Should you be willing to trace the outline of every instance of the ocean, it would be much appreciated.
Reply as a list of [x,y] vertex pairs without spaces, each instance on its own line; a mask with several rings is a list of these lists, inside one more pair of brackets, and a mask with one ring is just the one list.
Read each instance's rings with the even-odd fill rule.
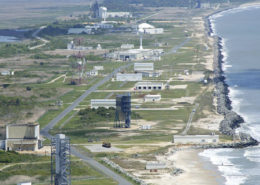
[[0,34],[0,42],[17,42],[18,40],[18,38],[11,36],[1,36]]
[[[237,8],[218,13],[210,17],[211,25],[212,23],[213,34],[222,38],[222,53],[224,57],[224,63],[223,68],[226,78],[226,82],[229,86],[230,91],[229,95],[232,102],[232,106],[233,110],[242,116],[245,120],[245,122],[239,130],[246,132],[259,141],[260,141],[260,7],[247,7],[243,8]],[[206,150],[199,155],[204,159],[208,160],[214,165],[216,165],[220,173],[225,179],[225,185],[260,185],[260,146],[256,146],[242,149],[212,149]]]

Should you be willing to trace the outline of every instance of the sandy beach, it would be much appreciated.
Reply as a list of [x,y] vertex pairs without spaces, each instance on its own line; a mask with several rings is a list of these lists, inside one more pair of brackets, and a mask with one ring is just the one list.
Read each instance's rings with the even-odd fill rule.
[[223,183],[223,178],[214,166],[209,163],[205,162],[198,154],[203,151],[201,150],[189,149],[185,150],[181,150],[176,152],[172,157],[175,163],[176,167],[184,170],[184,173],[180,174],[180,175],[175,177],[174,180],[174,185],[217,185],[221,184],[221,180]]
[[143,178],[144,181],[149,184],[153,184],[160,185],[158,184],[169,185],[219,185],[224,184],[224,179],[221,175],[217,168],[210,163],[198,155],[204,150],[200,149],[180,148],[182,149],[176,150],[178,151],[170,149],[166,155],[162,156],[157,156],[157,161],[161,161],[166,163],[168,168],[182,170],[182,173],[175,174],[167,172],[151,176],[148,178]]

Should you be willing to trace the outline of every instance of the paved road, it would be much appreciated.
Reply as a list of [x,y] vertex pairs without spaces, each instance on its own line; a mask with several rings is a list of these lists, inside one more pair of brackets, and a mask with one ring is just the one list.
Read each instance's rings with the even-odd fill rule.
[[92,166],[99,171],[112,178],[118,182],[119,184],[120,185],[132,185],[132,184],[116,173],[111,170],[105,166],[101,164],[93,159],[84,155],[78,151],[75,147],[72,146],[71,148],[71,152],[74,156],[78,157],[86,162]]
[[28,48],[31,50],[33,50],[41,47],[46,45],[49,41],[38,36],[37,36],[40,31],[45,28],[47,27],[45,26],[43,26],[41,27],[35,31],[32,35],[32,37],[33,37],[42,41],[43,42],[45,43],[38,45]]
[[187,37],[182,43],[172,48],[167,54],[172,54],[177,52],[177,50],[178,50],[182,47],[187,43],[189,42],[191,38]]
[[199,106],[199,104],[196,104],[194,109],[192,111],[189,117],[189,119],[187,123],[186,127],[182,133],[182,135],[186,135],[191,126],[193,117],[194,116],[196,111]]
[[[97,90],[97,88],[105,83],[110,80],[111,77],[120,71],[133,65],[133,63],[129,63],[116,69],[110,74],[89,89],[87,90],[77,99],[67,108],[50,122],[41,130],[41,134],[49,139],[52,137],[49,133],[50,128],[51,129],[62,119],[70,112],[79,105],[79,103],[85,99],[88,95]],[[71,153],[76,156],[85,161],[92,166],[101,172],[112,178],[120,184],[118,185],[131,185],[131,183],[130,183],[122,177],[103,165],[91,158],[86,156],[79,151],[74,147],[71,147]]]
[[87,90],[77,99],[68,107],[61,113],[44,127],[41,131],[41,134],[46,135],[48,135],[49,130],[51,129],[62,119],[70,112],[79,105],[79,103],[83,101],[87,96],[98,89],[98,87],[99,87],[105,83],[110,80],[110,78],[117,73],[122,70],[129,67],[130,66],[134,64],[132,63],[127,63],[129,64],[120,67],[116,69],[110,74]]

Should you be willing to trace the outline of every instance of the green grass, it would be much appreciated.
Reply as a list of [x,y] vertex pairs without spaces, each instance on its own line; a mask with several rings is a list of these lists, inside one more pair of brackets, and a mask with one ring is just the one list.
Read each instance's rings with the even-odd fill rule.
[[30,154],[20,154],[16,152],[11,151],[9,152],[1,151],[0,149],[0,164],[3,163],[10,163],[27,162],[33,162],[42,161],[46,161],[50,160],[50,157],[46,156],[42,156],[40,157],[36,155]]
[[[28,164],[18,164],[14,166],[4,169],[0,174],[0,178],[1,180],[5,180],[12,176],[17,175],[23,175],[32,177],[37,176],[36,178],[40,181],[43,182],[49,179],[51,174],[50,175],[50,170],[51,164],[50,166],[50,161],[45,162],[47,163],[33,164],[34,163]],[[104,178],[104,176],[91,167],[85,163],[80,161],[71,161],[71,174],[72,178],[74,177],[78,177],[83,176],[81,177],[96,178]]]
[[119,184],[111,179],[107,178],[103,179],[97,179],[81,180],[72,180],[72,185],[115,185]]

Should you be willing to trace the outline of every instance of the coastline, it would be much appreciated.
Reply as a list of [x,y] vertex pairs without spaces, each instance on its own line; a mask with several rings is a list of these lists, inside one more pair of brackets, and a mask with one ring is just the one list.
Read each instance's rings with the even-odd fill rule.
[[[215,84],[215,94],[213,95],[217,97],[217,112],[224,116],[224,120],[221,121],[219,131],[225,135],[236,136],[240,138],[240,143],[234,143],[229,146],[232,148],[239,148],[243,147],[254,146],[258,144],[258,141],[251,136],[246,133],[238,132],[237,134],[235,130],[241,126],[241,124],[245,123],[244,119],[232,109],[231,100],[229,96],[230,90],[225,78],[223,69],[224,59],[222,38],[214,34],[212,27],[212,23],[210,17],[221,12],[225,11],[230,9],[226,9],[219,11],[205,17],[205,21],[208,37],[213,37],[214,41],[214,45],[213,49],[214,53],[214,60],[213,64],[214,72],[214,76],[213,80]],[[223,146],[226,148],[227,146]],[[229,8],[232,9],[234,8]]]
[[184,149],[180,150],[176,150],[172,158],[177,169],[182,169],[184,173],[182,173],[176,176],[174,180],[174,184],[177,185],[184,185],[189,184],[196,185],[205,184],[216,185],[225,184],[225,180],[224,178],[218,170],[216,166],[211,163],[212,162],[204,160],[199,154],[204,151],[202,150],[204,149]]
[[[239,137],[239,141],[235,142],[215,144],[199,145],[194,145],[188,149],[176,150],[173,155],[174,160],[176,167],[184,170],[184,172],[179,175],[175,177],[176,184],[182,184],[177,182],[182,182],[187,178],[192,180],[188,181],[184,181],[185,183],[198,184],[206,183],[207,184],[226,184],[228,180],[226,176],[219,170],[219,166],[214,164],[210,161],[206,160],[205,156],[201,155],[205,149],[213,149],[244,148],[259,145],[258,141],[251,136],[246,133],[236,133],[236,129],[240,127],[245,122],[242,116],[241,116],[232,109],[232,100],[230,99],[229,92],[230,94],[229,86],[226,82],[223,69],[224,60],[223,47],[223,39],[215,34],[214,36],[214,31],[212,27],[212,23],[210,17],[216,14],[235,8],[240,8],[238,7],[231,7],[231,8],[220,10],[222,11],[217,11],[205,17],[204,18],[206,32],[208,37],[213,38],[214,42],[213,48],[214,56],[213,66],[214,72],[214,76],[213,80],[215,87],[215,91],[214,95],[217,99],[217,112],[225,117],[220,123],[219,131],[226,135]],[[190,160],[194,161],[195,166],[192,167],[190,164]],[[196,173],[188,168],[194,168],[198,171]],[[219,164],[221,168],[223,167],[223,163]],[[243,5],[242,8],[246,8]],[[202,164],[196,164],[200,162]]]
[[[251,7],[253,4],[248,4],[250,5],[235,7],[216,12],[212,14],[207,16],[204,18],[205,22],[206,31],[209,37],[214,38],[214,45],[213,49],[214,55],[214,64],[213,62],[214,76],[213,81],[215,85],[215,92],[214,96],[216,96],[217,100],[217,112],[225,117],[220,123],[219,131],[223,134],[239,138],[239,142],[235,142],[224,144],[219,144],[219,146],[215,147],[211,145],[202,147],[206,149],[223,148],[244,148],[252,146],[256,146],[260,143],[250,135],[246,133],[240,132],[237,133],[236,130],[238,128],[245,122],[243,117],[233,110],[232,105],[232,101],[230,98],[230,91],[229,86],[226,81],[226,76],[225,78],[223,67],[225,61],[224,54],[223,38],[222,38],[214,33],[211,17],[216,14],[236,8],[240,8]],[[223,168],[223,158],[222,160],[222,164],[216,164],[216,158],[214,163],[212,160],[210,150],[203,150],[205,151],[198,154],[207,158],[210,160],[210,163],[217,168],[213,173],[220,174],[225,179],[224,184],[230,184],[229,176],[222,172],[219,168]],[[242,183],[244,179],[242,177],[241,181]],[[203,155],[204,152],[206,152],[206,155]],[[233,168],[231,166],[230,170]],[[221,159],[218,160],[221,161]]]

